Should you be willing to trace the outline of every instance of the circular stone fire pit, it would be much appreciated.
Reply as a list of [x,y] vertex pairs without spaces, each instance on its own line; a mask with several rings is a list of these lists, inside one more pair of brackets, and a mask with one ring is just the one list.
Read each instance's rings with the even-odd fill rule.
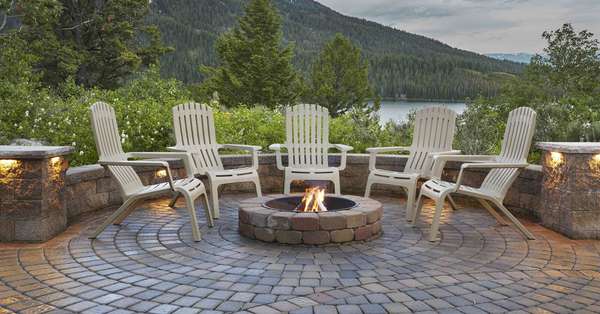
[[327,195],[325,201],[328,211],[315,213],[294,212],[295,206],[302,197],[301,195],[271,195],[260,198],[253,198],[241,201],[239,211],[239,233],[246,237],[267,242],[276,242],[288,244],[317,244],[340,243],[358,240],[369,240],[377,237],[381,234],[382,230],[380,221],[383,213],[382,204],[376,200],[355,196],[346,195],[340,196]]

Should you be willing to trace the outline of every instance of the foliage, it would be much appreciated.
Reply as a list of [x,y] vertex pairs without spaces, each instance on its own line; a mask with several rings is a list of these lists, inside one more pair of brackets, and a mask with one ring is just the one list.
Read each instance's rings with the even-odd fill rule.
[[222,103],[230,108],[241,104],[254,105],[261,105],[271,108],[283,105],[294,103],[299,94],[300,80],[291,63],[293,56],[293,49],[292,45],[282,46],[281,18],[272,4],[270,0],[251,0],[245,10],[245,15],[239,18],[237,26],[232,30],[222,35],[216,43],[216,48],[220,61],[220,65],[216,67],[202,67],[202,71],[210,77],[202,84],[201,88],[207,96],[217,91]]
[[[368,81],[368,63],[361,59],[361,51],[359,47],[354,46],[350,40],[338,33],[332,40],[325,44],[320,54],[312,66],[311,85],[308,97],[312,102],[328,108],[332,116],[337,116],[345,113],[353,108],[363,110],[370,108],[367,101],[375,97],[373,90]],[[376,111],[379,106],[375,106]]]
[[[112,105],[115,109],[125,151],[161,151],[174,144],[171,115],[171,107],[190,100],[190,93],[180,81],[160,79],[157,67],[151,67],[148,71],[139,74],[136,79],[116,90],[88,89],[78,86],[72,81],[62,86],[62,91],[60,95],[35,83],[35,78],[31,78],[27,81],[10,85],[0,80],[0,103],[6,104],[6,110],[0,111],[0,144],[5,144],[16,138],[23,138],[39,140],[51,145],[73,145],[77,153],[73,156],[72,165],[78,165],[96,163],[97,159],[89,118],[89,106],[97,101],[104,101]],[[222,143],[234,143],[259,145],[265,149],[272,143],[282,143],[285,139],[283,114],[278,110],[261,107],[240,106],[232,109],[220,109],[217,103],[213,103],[218,141]],[[400,136],[404,134],[390,124],[383,130],[378,124],[378,119],[362,112],[352,112],[331,120],[331,142],[353,145],[356,152],[364,152],[366,147],[381,145],[395,145],[406,139]]]
[[160,56],[170,50],[162,45],[158,28],[146,25],[144,20],[149,10],[149,2],[145,0],[111,1],[85,0],[80,1],[60,0],[12,0],[10,5],[7,0],[3,0],[3,6],[8,15],[17,15],[19,26],[8,30],[3,36],[12,36],[20,39],[27,43],[27,50],[37,57],[34,69],[42,74],[42,81],[46,86],[57,87],[72,77],[76,83],[88,87],[115,88],[122,84],[126,78],[140,68],[157,62]]
[[[341,15],[316,1],[300,0],[272,0],[282,16],[283,42],[294,43],[295,56],[292,62],[305,77],[310,77],[311,67],[321,48],[335,33],[341,33],[361,49],[370,69],[369,80],[372,86],[376,87],[376,93],[385,98],[406,97],[414,99],[456,99],[475,98],[479,95],[490,96],[496,95],[505,79],[522,72],[523,64],[497,60],[448,46],[435,40],[388,27],[361,19]],[[242,14],[245,1],[233,0],[153,0],[150,20],[158,26],[165,42],[177,48],[175,52],[164,56],[161,60],[163,74],[169,77],[175,77],[187,83],[201,82],[206,76],[196,70],[201,65],[215,66],[219,62],[214,46],[219,35],[235,25],[235,17]]]
[[468,106],[459,123],[458,141],[460,148],[467,153],[475,153],[498,152],[505,122],[510,111],[521,106],[532,107],[538,114],[534,141],[600,141],[600,67],[599,42],[587,31],[576,32],[570,24],[565,24],[558,30],[544,33],[543,37],[548,41],[548,47],[544,50],[546,57],[537,54],[521,76],[508,82],[497,97],[477,99],[474,103]]

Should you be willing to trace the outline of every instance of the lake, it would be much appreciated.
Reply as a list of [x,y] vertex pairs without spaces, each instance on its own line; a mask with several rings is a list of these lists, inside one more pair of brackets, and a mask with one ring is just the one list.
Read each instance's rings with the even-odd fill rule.
[[445,106],[451,108],[459,114],[463,112],[466,106],[465,103],[442,102],[398,101],[382,101],[380,110],[379,112],[380,120],[382,124],[392,120],[396,122],[406,121],[408,119],[408,115],[411,110],[416,110],[431,106]]

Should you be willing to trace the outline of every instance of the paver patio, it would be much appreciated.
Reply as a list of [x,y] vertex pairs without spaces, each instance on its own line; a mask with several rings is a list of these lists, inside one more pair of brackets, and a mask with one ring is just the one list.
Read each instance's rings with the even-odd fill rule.
[[112,226],[93,242],[85,237],[109,212],[104,212],[83,218],[58,237],[43,244],[0,244],[0,312],[74,312],[113,313],[146,312],[154,313],[235,312],[273,313],[289,311],[295,313],[367,313],[435,311],[450,313],[509,312],[581,312],[596,313],[600,311],[600,241],[573,241],[535,224],[526,224],[538,239],[529,242],[512,226],[502,227],[484,210],[461,201],[459,211],[444,210],[440,242],[432,243],[426,240],[433,207],[429,203],[416,228],[405,225],[404,208],[396,198],[373,196],[384,203],[383,235],[374,241],[322,246],[290,246],[265,243],[240,237],[237,230],[237,202],[252,194],[222,197],[220,218],[212,230],[207,227],[204,218],[200,217],[203,241],[192,242],[191,228],[182,204],[176,211],[169,208],[167,198],[148,203],[129,217],[121,227]]

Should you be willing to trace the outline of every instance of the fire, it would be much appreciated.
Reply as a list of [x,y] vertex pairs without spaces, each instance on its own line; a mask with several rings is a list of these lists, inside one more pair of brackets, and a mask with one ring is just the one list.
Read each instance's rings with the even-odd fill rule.
[[306,189],[301,203],[298,207],[298,210],[302,212],[313,212],[328,211],[324,204],[325,196],[325,189],[318,187],[312,187]]

